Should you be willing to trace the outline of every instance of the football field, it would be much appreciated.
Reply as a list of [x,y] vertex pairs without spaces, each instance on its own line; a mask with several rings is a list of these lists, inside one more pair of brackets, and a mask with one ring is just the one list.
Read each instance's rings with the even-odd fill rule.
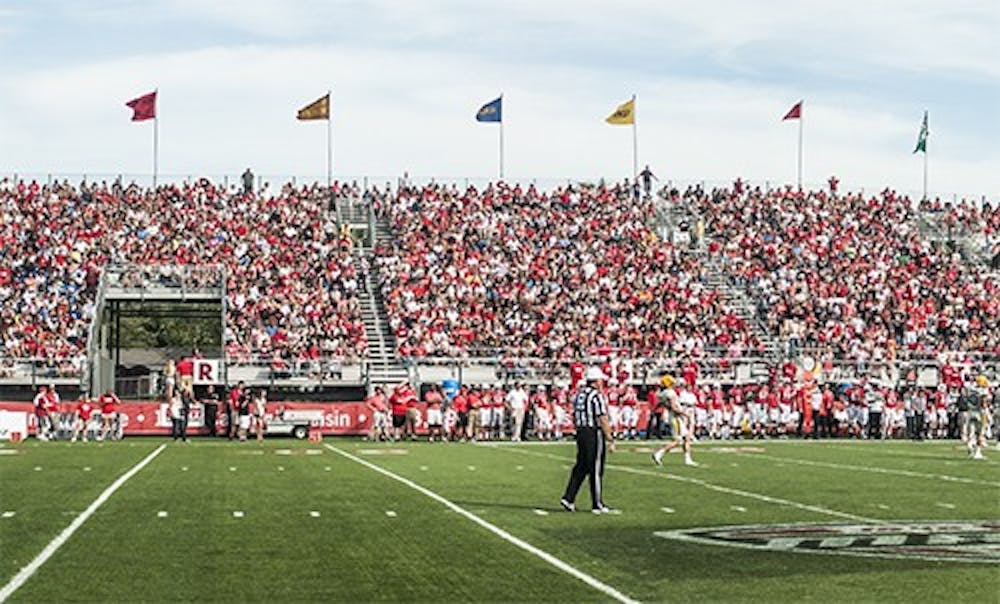
[[901,602],[913,601],[997,602],[1000,594],[1000,453],[991,450],[986,461],[970,461],[959,443],[746,441],[696,444],[694,456],[700,467],[685,467],[679,454],[666,455],[663,468],[651,464],[649,443],[624,443],[608,458],[604,499],[619,513],[591,515],[586,484],[577,501],[580,512],[564,512],[558,503],[576,452],[572,444],[373,444],[351,438],[314,443],[285,440],[242,443],[200,440],[185,444],[159,439],[134,439],[116,443],[26,443],[0,446],[0,598],[15,602],[90,601],[545,601]]

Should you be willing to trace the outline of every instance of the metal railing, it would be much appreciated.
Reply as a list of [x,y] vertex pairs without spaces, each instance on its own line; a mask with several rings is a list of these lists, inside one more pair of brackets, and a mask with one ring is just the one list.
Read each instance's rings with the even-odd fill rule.
[[103,276],[107,282],[102,284],[104,291],[139,293],[157,289],[179,290],[182,294],[205,293],[217,293],[225,286],[225,268],[222,264],[199,265],[173,265],[169,264],[155,265],[113,264],[105,267]]
[[[404,184],[420,185],[434,183],[465,188],[472,186],[481,189],[500,180],[492,176],[425,174],[382,175],[376,174],[335,174],[332,180],[340,185],[355,185],[363,189],[376,186],[383,190],[387,187],[394,189]],[[45,172],[34,171],[14,172],[0,172],[0,185],[5,178],[10,182],[36,182],[43,185],[66,182],[77,186],[80,182],[113,184],[118,181],[123,187],[133,184],[144,187],[152,187],[152,175],[148,173],[97,172],[93,173]],[[502,181],[547,189],[581,183],[619,183],[631,177],[628,173],[597,175],[541,175],[523,174],[507,177]],[[159,186],[188,184],[204,179],[232,191],[243,190],[242,173],[159,173],[156,182]],[[286,183],[298,187],[326,184],[326,176],[319,174],[262,173],[254,175],[254,189],[259,192],[266,184],[269,191],[276,192]],[[707,191],[719,188],[732,189],[734,179],[673,178],[656,183],[661,188],[684,190],[690,187],[699,187]],[[995,202],[999,199],[995,193],[952,190],[928,191],[928,198],[957,203],[964,201],[978,203]],[[760,177],[742,180],[745,189],[780,190],[794,186],[790,179]],[[840,181],[838,191],[875,195],[886,188],[886,183],[874,185],[870,183]],[[922,191],[918,189],[895,188],[897,193],[908,197],[916,203],[922,198]],[[804,190],[827,191],[829,187],[827,182],[803,182]]]
[[41,385],[54,381],[60,383],[82,383],[87,369],[87,358],[84,354],[71,357],[59,358],[29,357],[25,358],[0,357],[0,383]]

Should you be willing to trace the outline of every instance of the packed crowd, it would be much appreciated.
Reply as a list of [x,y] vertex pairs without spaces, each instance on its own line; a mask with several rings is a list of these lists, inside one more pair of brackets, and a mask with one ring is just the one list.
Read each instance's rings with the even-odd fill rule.
[[[200,180],[189,184],[162,186],[155,190],[115,184],[48,185],[2,180],[0,192],[0,355],[11,358],[67,359],[84,353],[102,267],[109,264],[161,265],[164,269],[137,278],[126,274],[121,285],[134,286],[140,281],[171,282],[179,277],[168,265],[183,267],[222,265],[227,280],[228,306],[224,339],[227,356],[239,360],[263,358],[285,362],[329,356],[354,357],[364,354],[367,345],[356,294],[361,278],[351,252],[350,240],[324,212],[329,196],[319,188],[283,186],[279,191],[243,194]],[[203,279],[210,272],[183,273]]]
[[[929,358],[946,351],[1000,353],[1000,277],[986,264],[969,262],[948,245],[924,239],[918,230],[917,209],[909,200],[888,189],[875,196],[782,190],[768,192],[737,188],[707,192],[695,188],[673,196],[672,202],[690,204],[705,222],[709,253],[720,257],[731,280],[746,287],[758,298],[758,311],[772,333],[780,335],[790,357],[805,347],[832,358],[863,361],[922,356]],[[1000,221],[1000,208],[962,206],[941,208],[950,218],[992,233]]]
[[[390,223],[395,240],[375,248],[373,265],[402,357],[491,356],[568,359],[611,354],[652,357],[731,358],[757,355],[765,349],[752,328],[706,283],[707,263],[720,261],[727,276],[754,296],[763,325],[783,343],[788,358],[805,351],[821,360],[884,361],[950,352],[1000,354],[1000,280],[988,264],[968,261],[945,243],[926,240],[919,231],[918,214],[934,214],[940,224],[979,236],[989,246],[997,242],[1000,210],[987,204],[927,202],[917,205],[889,190],[870,196],[822,191],[760,191],[737,182],[731,189],[673,191],[668,202],[688,206],[698,217],[707,256],[659,238],[652,229],[655,201],[635,198],[629,185],[565,186],[545,193],[530,186],[495,184],[482,189],[432,184],[420,187],[402,180],[396,190],[347,186],[340,193],[361,198]],[[268,361],[279,367],[326,357],[363,357],[367,344],[357,296],[369,267],[352,253],[350,237],[325,210],[330,194],[325,188],[286,185],[275,191],[235,191],[204,180],[152,190],[112,183],[69,185],[1,180],[0,189],[0,373],[11,373],[14,358],[42,358],[52,376],[72,374],[81,365],[102,268],[114,264],[148,266],[143,272],[116,275],[124,287],[147,283],[204,285],[225,276],[228,295],[225,351],[234,362]]]
[[629,186],[565,187],[544,194],[533,187],[500,185],[480,190],[441,186],[407,187],[374,200],[379,212],[387,218],[396,236],[395,244],[378,247],[375,261],[388,314],[402,355],[415,357],[507,354],[526,357],[573,358],[610,350],[623,350],[646,356],[676,355],[737,357],[754,353],[760,345],[749,326],[704,283],[704,268],[694,256],[656,237],[649,224],[653,201],[633,200]]

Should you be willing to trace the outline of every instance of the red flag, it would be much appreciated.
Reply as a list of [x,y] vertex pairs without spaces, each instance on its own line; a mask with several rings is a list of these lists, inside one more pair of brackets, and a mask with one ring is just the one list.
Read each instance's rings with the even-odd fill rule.
[[156,91],[133,99],[125,104],[134,111],[131,121],[141,121],[156,118]]
[[792,107],[782,119],[782,121],[793,119],[801,119],[801,116],[803,101],[800,101]]

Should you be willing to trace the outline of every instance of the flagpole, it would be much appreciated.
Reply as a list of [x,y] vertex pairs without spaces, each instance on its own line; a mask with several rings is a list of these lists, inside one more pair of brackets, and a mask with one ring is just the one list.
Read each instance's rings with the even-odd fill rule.
[[804,112],[800,108],[799,123],[798,158],[797,169],[797,179],[798,189],[802,191],[802,176],[803,154],[803,130]]
[[928,156],[925,143],[924,153],[923,172],[923,201],[927,202],[928,198],[928,188],[927,184],[928,180]]
[[[499,175],[501,181],[504,177],[504,140],[503,117],[501,113],[501,116],[499,130]],[[502,99],[502,94],[500,98]]]
[[[154,106],[154,123],[153,146],[153,188],[155,189],[157,185],[158,167],[158,121],[160,110]],[[154,91],[155,104],[159,100],[157,87]]]
[[331,94],[331,90],[328,89],[327,100],[328,100],[327,111],[327,183],[328,189],[332,184],[332,113],[330,105],[332,104]]
[[633,187],[637,181],[638,172],[637,163],[637,127],[636,102],[636,95],[633,93],[632,100],[632,107],[633,115],[632,113],[633,137]]

